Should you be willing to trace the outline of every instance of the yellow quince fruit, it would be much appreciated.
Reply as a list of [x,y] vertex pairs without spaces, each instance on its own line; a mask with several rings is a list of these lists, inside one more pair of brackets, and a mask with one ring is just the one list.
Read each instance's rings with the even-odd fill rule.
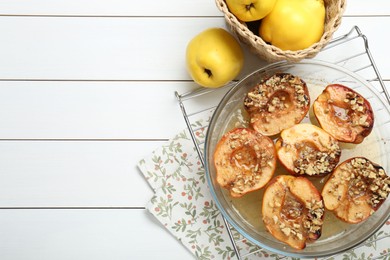
[[323,35],[325,23],[325,16],[326,12],[323,0],[277,0],[277,1],[273,9],[262,21],[260,25],[259,32],[260,37],[265,41],[283,50],[290,50],[292,51],[304,49],[319,41]]
[[226,0],[226,3],[230,11],[240,20],[246,22],[259,20],[263,18],[271,12],[277,0]]
[[243,66],[244,60],[244,55],[241,47],[238,41],[228,32],[224,29],[220,28],[210,28],[195,36],[187,45],[186,54],[186,67],[192,79],[198,84],[205,87],[214,88],[220,87],[226,84],[235,78],[240,72]]

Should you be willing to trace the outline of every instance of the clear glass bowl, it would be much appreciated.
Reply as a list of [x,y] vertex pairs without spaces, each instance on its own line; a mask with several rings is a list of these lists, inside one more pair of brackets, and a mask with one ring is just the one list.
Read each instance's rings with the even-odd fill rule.
[[[353,89],[362,95],[370,102],[374,112],[375,121],[373,131],[361,144],[341,144],[342,152],[340,162],[355,156],[364,156],[383,167],[388,174],[390,174],[390,125],[390,111],[389,106],[379,92],[366,81],[354,73],[333,64],[317,61],[305,61],[298,63],[279,62],[260,69],[251,74],[239,82],[225,95],[216,109],[209,125],[205,145],[205,163],[206,173],[212,195],[222,214],[233,227],[251,242],[263,248],[279,254],[295,257],[317,257],[333,255],[355,247],[370,237],[386,222],[390,215],[390,198],[386,200],[377,212],[361,224],[351,224],[345,223],[335,217],[332,212],[326,212],[321,238],[313,243],[308,243],[305,249],[297,250],[290,247],[272,237],[266,230],[262,221],[261,208],[263,189],[246,195],[237,199],[230,197],[227,191],[219,186],[216,182],[216,173],[213,162],[213,155],[216,145],[224,133],[237,126],[248,126],[248,121],[246,113],[243,108],[243,101],[247,92],[264,77],[270,76],[277,72],[285,72],[299,76],[307,83],[312,103],[328,84],[337,83],[345,85]],[[310,178],[320,191],[327,177]],[[303,121],[318,125],[311,109]],[[287,173],[282,167],[278,167],[275,175]]]

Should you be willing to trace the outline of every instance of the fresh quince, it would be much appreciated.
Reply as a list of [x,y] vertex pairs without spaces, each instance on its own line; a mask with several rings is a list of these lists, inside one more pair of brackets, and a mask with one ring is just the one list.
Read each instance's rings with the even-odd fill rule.
[[230,11],[240,20],[246,22],[254,21],[259,20],[263,18],[271,12],[277,0],[226,0],[226,3]]
[[186,64],[187,70],[194,81],[204,87],[216,88],[224,85],[235,78],[240,72],[243,66],[244,58],[243,52],[239,43],[229,32],[221,28],[210,28],[198,34],[188,43],[186,51]]
[[323,0],[278,0],[273,9],[262,21],[260,25],[259,32],[260,37],[265,41],[283,50],[289,50],[293,51],[300,50],[307,48],[320,40],[324,32],[325,16],[325,8]]

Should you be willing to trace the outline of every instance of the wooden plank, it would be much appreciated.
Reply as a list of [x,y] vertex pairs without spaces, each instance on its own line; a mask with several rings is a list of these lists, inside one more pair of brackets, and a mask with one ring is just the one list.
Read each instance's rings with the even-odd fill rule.
[[[0,17],[0,32],[3,36],[0,51],[0,68],[0,79],[33,80],[174,80],[190,80],[189,76],[185,68],[185,52],[187,44],[196,34],[209,27],[226,27],[223,18],[206,18],[202,19],[192,18],[125,18],[121,19],[111,18],[94,18],[32,17]],[[246,51],[246,60],[251,66],[265,64]],[[242,74],[244,76],[249,69],[247,65]]]
[[[59,0],[48,1],[42,0],[34,0],[30,1],[24,0],[15,0],[11,1],[1,1],[0,4],[1,15],[62,15],[73,16],[77,15],[88,16],[222,16],[222,14],[217,8],[214,0],[199,0],[195,1],[187,0],[185,1],[181,0],[155,1],[151,3],[144,1],[137,1],[115,0],[110,1],[102,0],[93,1],[83,0],[71,0],[73,1]],[[373,1],[359,0],[347,1],[346,15],[390,15],[390,3],[386,0],[377,0]]]
[[[222,17],[210,18],[139,18],[87,18],[39,17],[0,17],[0,33],[2,37],[0,52],[0,80],[12,79],[19,80],[161,80],[190,80],[189,76],[185,69],[185,50],[188,42],[196,33],[213,26],[226,27],[225,23]],[[379,67],[383,68],[383,76],[389,80],[390,72],[388,60],[389,52],[383,32],[380,28],[390,27],[390,17],[345,17],[339,30],[336,35],[344,34],[354,25],[360,26],[363,32],[367,32]],[[264,63],[246,51],[246,63],[241,77]]]
[[142,141],[125,142],[95,141],[86,142],[66,141],[33,142],[22,141],[0,141],[0,208],[9,207],[144,207],[153,195],[151,188],[135,164],[165,142],[161,141],[146,142]]
[[[196,88],[195,84],[182,82],[45,82],[0,82],[0,140],[23,140],[27,139],[40,140],[72,140],[77,139],[102,140],[168,139],[174,136],[177,132],[186,127],[178,102],[174,94],[175,90],[183,93]],[[222,97],[222,90],[214,94],[185,103],[188,113],[199,111],[216,105]],[[141,98],[134,98],[135,92]]]
[[351,1],[346,1],[347,5],[346,6],[345,15],[359,16],[360,15],[367,16],[367,15],[371,16],[380,15],[389,15],[390,13],[390,2],[387,0],[376,0],[372,1],[360,0],[355,0]]
[[[157,139],[169,139],[180,130],[186,127],[174,91],[186,92],[196,87],[193,83],[187,82],[0,82],[0,139]],[[139,97],[133,97],[136,93]]]
[[193,259],[193,255],[162,227],[152,215],[144,210],[0,210],[0,259],[5,260],[25,259],[34,260],[47,260],[90,259],[99,260],[114,259],[118,260],[137,259],[171,259],[176,260]]
[[71,1],[61,0],[55,0],[51,1],[39,0],[28,1],[24,0],[14,0],[12,1],[1,1],[0,6],[1,14],[24,15],[68,15],[72,16],[76,15],[89,16],[213,16],[217,15],[222,16],[213,0],[199,0],[195,1],[187,0],[181,0],[155,1],[151,2],[141,1],[111,0],[96,0],[92,2],[88,0]]

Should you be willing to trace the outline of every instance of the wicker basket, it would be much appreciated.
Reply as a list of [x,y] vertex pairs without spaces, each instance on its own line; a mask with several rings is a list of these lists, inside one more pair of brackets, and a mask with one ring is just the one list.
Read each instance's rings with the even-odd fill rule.
[[218,8],[223,12],[226,21],[232,30],[242,42],[246,43],[254,53],[262,59],[271,62],[285,60],[296,62],[306,58],[313,58],[331,39],[333,34],[339,26],[345,9],[345,0],[324,0],[326,11],[325,26],[324,33],[321,38],[320,41],[303,50],[293,51],[285,51],[272,45],[266,43],[263,39],[256,35],[249,29],[247,24],[238,20],[229,10],[224,0],[215,0]]

